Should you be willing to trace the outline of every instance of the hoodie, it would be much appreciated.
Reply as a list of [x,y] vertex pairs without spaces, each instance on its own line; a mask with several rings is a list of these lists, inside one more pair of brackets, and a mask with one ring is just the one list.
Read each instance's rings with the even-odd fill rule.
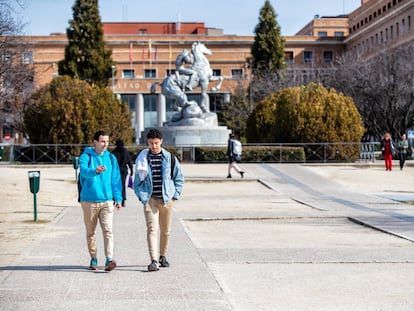
[[[101,154],[97,154],[93,147],[87,147],[82,155],[81,155],[79,160],[80,164],[80,180],[82,187],[80,194],[80,201],[93,202],[104,202],[109,201],[122,202],[122,185],[119,167],[116,158],[110,152],[106,150]],[[105,165],[106,170],[99,174],[96,173],[96,168],[101,165]]]

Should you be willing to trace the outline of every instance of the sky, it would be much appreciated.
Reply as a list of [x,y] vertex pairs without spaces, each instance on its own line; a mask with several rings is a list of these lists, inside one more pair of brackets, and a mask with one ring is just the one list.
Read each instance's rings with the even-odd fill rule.
[[[102,22],[204,22],[206,27],[224,29],[224,34],[239,35],[254,35],[254,29],[258,22],[259,13],[266,0],[160,0],[156,1],[146,0],[99,0],[99,9]],[[270,0],[277,15],[277,21],[281,28],[282,35],[286,36],[293,35],[314,18],[315,15],[324,16],[333,16],[350,13],[361,5],[361,0]],[[72,7],[76,0],[26,0],[26,8],[18,10],[18,15],[22,22],[27,23],[25,30],[25,35],[48,35],[53,32],[65,32],[69,21],[72,17]]]

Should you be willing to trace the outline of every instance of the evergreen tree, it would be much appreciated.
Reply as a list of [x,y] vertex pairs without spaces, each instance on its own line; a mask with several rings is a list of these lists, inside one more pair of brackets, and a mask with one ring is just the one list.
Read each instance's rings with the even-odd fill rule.
[[253,44],[251,48],[251,53],[252,57],[249,61],[252,71],[255,76],[262,76],[269,72],[274,73],[285,67],[284,56],[284,40],[281,34],[281,29],[277,22],[276,17],[277,16],[269,0],[266,0],[260,11],[259,22],[255,28],[255,36]]
[[113,55],[111,50],[106,49],[103,37],[103,30],[98,8],[98,0],[76,0],[72,8],[73,12],[73,19],[69,21],[69,26],[66,31],[69,43],[65,49],[65,58],[58,63],[59,71],[59,75],[66,75],[88,81],[89,83],[104,87],[108,86],[112,73],[112,65],[114,64],[111,57]]

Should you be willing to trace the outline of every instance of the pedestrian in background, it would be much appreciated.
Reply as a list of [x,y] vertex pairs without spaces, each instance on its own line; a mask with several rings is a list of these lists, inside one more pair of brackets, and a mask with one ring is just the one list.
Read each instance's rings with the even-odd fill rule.
[[[228,173],[227,178],[232,178],[231,171],[233,167],[236,171],[236,172],[240,174],[241,178],[245,177],[244,176],[244,171],[237,165],[237,161],[241,161],[241,149],[240,152],[236,151],[236,143],[235,135],[233,134],[229,134],[228,144],[227,153],[229,163],[228,166]],[[237,143],[241,145],[240,142],[237,141]]]
[[409,146],[408,140],[406,139],[406,135],[405,133],[401,135],[401,140],[398,141],[397,149],[398,149],[399,156],[400,170],[403,170],[404,164],[406,159]]
[[126,181],[128,174],[129,171],[131,177],[133,174],[133,165],[129,151],[125,149],[124,145],[124,141],[122,139],[118,139],[115,143],[116,147],[112,152],[115,156],[117,160],[120,171],[122,186],[122,207],[126,206],[125,205],[126,195]]
[[[149,148],[142,150],[137,157],[136,162],[136,174],[134,180],[134,190],[139,200],[143,204],[147,230],[147,243],[151,262],[148,266],[148,271],[158,271],[160,267],[169,267],[170,265],[166,258],[168,250],[170,235],[173,203],[180,198],[184,184],[184,177],[179,163],[175,156],[162,147],[162,133],[157,129],[150,129],[146,137]],[[158,253],[158,231],[160,228],[160,245]]]
[[121,208],[122,196],[122,188],[119,168],[115,157],[107,150],[109,142],[109,135],[104,131],[97,131],[94,135],[94,147],[88,147],[80,157],[80,201],[83,212],[84,222],[86,230],[87,245],[91,259],[89,267],[90,270],[97,270],[98,266],[96,236],[96,228],[98,219],[102,230],[104,243],[104,250],[106,258],[105,265],[105,271],[111,271],[116,267],[116,263],[113,259],[113,250],[114,246],[112,229],[113,225],[113,217],[114,207]]
[[392,162],[393,154],[395,154],[395,147],[393,142],[389,133],[386,133],[383,138],[381,142],[381,151],[384,158],[386,170],[392,171]]

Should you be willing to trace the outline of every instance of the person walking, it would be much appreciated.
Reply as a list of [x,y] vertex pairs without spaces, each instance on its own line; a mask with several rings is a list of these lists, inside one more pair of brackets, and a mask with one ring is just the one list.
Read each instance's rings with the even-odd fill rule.
[[115,157],[107,150],[109,142],[109,135],[104,131],[100,130],[95,133],[93,139],[94,147],[87,147],[79,159],[80,165],[80,201],[83,213],[88,250],[91,258],[89,268],[91,270],[97,270],[98,266],[96,236],[96,228],[98,219],[102,230],[104,243],[104,250],[106,259],[105,264],[105,271],[112,271],[116,266],[116,262],[113,258],[113,250],[114,246],[113,237],[113,217],[114,207],[120,210],[122,199],[122,188],[119,167]]
[[409,146],[408,140],[406,139],[406,135],[405,133],[401,135],[401,140],[398,141],[397,150],[398,148],[399,158],[400,170],[404,170],[403,169],[407,155],[407,153]]
[[[179,163],[176,157],[162,147],[163,138],[162,132],[157,129],[150,129],[147,134],[146,137],[149,148],[142,150],[138,155],[135,163],[136,167],[136,171],[134,181],[134,190],[140,202],[143,204],[147,230],[147,243],[151,262],[148,266],[148,271],[158,271],[160,267],[169,267],[170,265],[166,258],[168,250],[170,235],[173,203],[180,198],[184,184],[184,177]],[[158,252],[158,231],[160,228],[160,243]]]
[[117,160],[120,171],[121,176],[122,190],[122,207],[125,207],[126,195],[126,181],[128,174],[129,171],[131,177],[133,174],[133,165],[129,151],[125,149],[124,145],[124,141],[122,139],[118,139],[115,143],[116,147],[112,152],[115,156]]
[[385,166],[387,171],[391,171],[392,169],[392,161],[393,155],[395,152],[395,147],[393,142],[389,133],[386,133],[383,138],[381,142],[381,151],[385,161]]
[[228,145],[227,150],[227,154],[229,162],[228,167],[228,173],[227,178],[232,178],[231,171],[233,167],[236,171],[236,172],[240,174],[241,178],[245,177],[244,176],[244,171],[237,165],[237,161],[241,161],[241,150],[239,154],[235,149],[236,149],[236,142],[235,135],[233,134],[229,134]]

